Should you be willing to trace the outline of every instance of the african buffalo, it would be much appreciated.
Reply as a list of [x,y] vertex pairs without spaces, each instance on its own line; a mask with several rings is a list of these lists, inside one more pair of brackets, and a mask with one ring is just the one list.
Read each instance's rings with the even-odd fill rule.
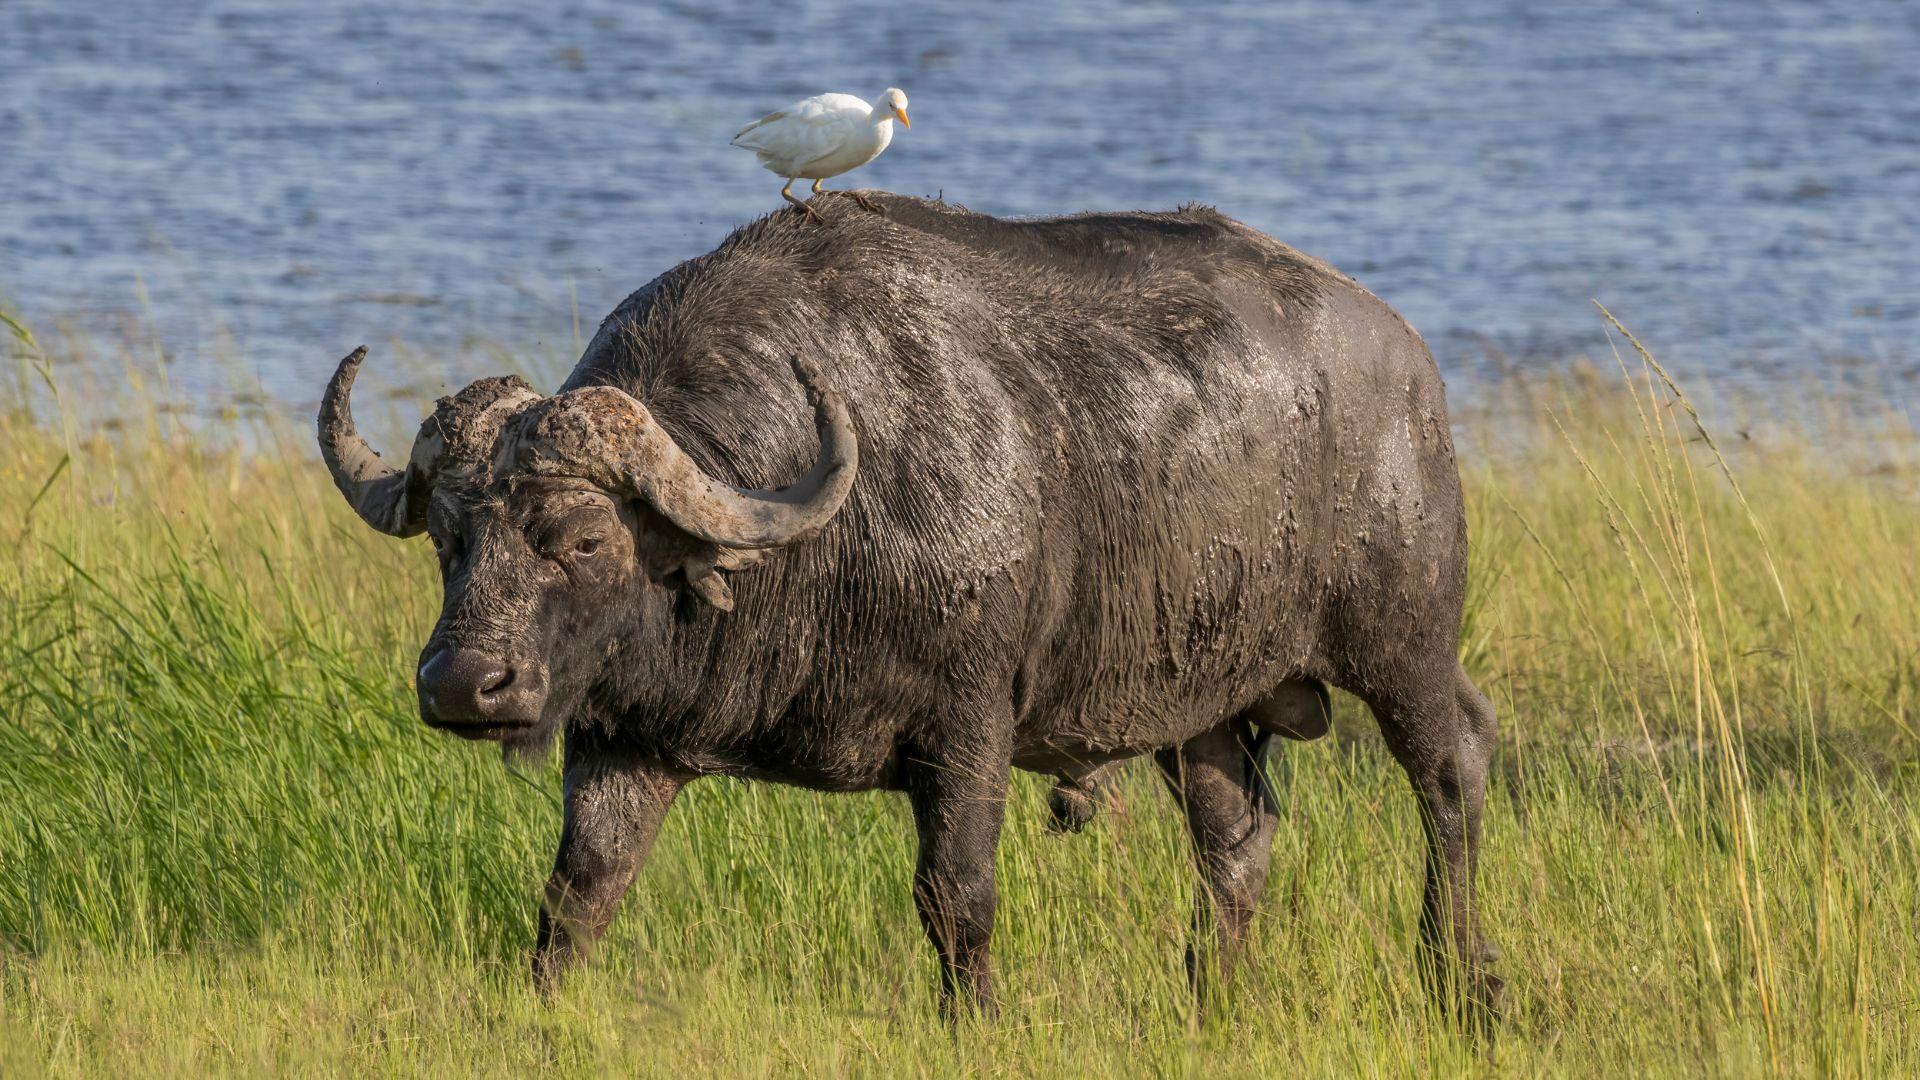
[[631,294],[603,323],[561,391],[544,397],[517,377],[483,379],[438,402],[399,472],[385,466],[355,431],[347,401],[364,349],[342,360],[319,409],[319,444],[337,485],[367,524],[396,537],[428,532],[440,557],[445,602],[418,666],[419,711],[430,726],[527,750],[563,736],[566,810],[533,965],[543,984],[602,933],[683,784],[716,773],[839,791],[898,789],[910,799],[920,843],[913,895],[943,968],[942,1003],[992,1005],[988,953],[996,906],[995,853],[1012,768],[1060,777],[1055,812],[1079,821],[1104,764],[1151,752],[1185,810],[1204,884],[1188,959],[1198,986],[1207,953],[1230,966],[1265,882],[1276,815],[1257,764],[1268,733],[1319,734],[1328,684],[1364,699],[1414,786],[1429,840],[1422,950],[1452,1000],[1491,1006],[1500,991],[1478,931],[1472,878],[1495,715],[1457,662],[1468,540],[1441,379],[1423,341],[1392,309],[1343,274],[1205,207],[1010,222],[936,202],[869,192],[882,214],[834,199],[819,223],[787,211],[754,222]]

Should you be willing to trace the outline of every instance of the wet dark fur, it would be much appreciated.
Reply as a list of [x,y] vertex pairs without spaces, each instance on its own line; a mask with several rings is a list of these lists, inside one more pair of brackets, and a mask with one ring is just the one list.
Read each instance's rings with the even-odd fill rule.
[[[568,741],[568,824],[542,930],[541,970],[549,972],[602,928],[680,783],[699,774],[727,773],[837,790],[901,788],[913,799],[923,847],[915,892],[951,989],[987,999],[993,858],[1009,765],[1072,776],[1098,763],[1155,751],[1191,822],[1225,963],[1264,881],[1273,813],[1247,757],[1258,752],[1257,701],[1283,683],[1318,679],[1366,699],[1412,779],[1429,823],[1428,943],[1483,1003],[1498,989],[1483,969],[1471,903],[1471,861],[1493,716],[1456,664],[1468,539],[1440,377],[1423,342],[1392,310],[1345,276],[1207,208],[1006,222],[938,203],[868,192],[886,211],[869,214],[846,199],[818,199],[825,221],[780,211],[650,282],[608,316],[566,385],[613,384],[635,395],[708,473],[734,484],[775,488],[806,471],[819,447],[789,355],[811,356],[850,404],[862,460],[851,498],[825,531],[728,575],[737,606],[727,614],[699,601],[676,571],[691,541],[644,505],[622,507],[632,566],[588,578],[533,571],[537,550],[491,541],[493,556],[449,572],[448,608],[428,650],[452,643],[542,664],[551,682],[545,717]],[[512,530],[545,488],[508,477],[483,490],[438,492],[443,532]]]

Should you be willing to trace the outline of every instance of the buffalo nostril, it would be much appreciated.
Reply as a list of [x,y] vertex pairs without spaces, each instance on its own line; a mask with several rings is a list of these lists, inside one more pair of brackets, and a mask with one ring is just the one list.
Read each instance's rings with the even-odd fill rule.
[[483,700],[494,696],[508,689],[515,681],[516,673],[512,667],[503,667],[495,671],[489,672],[484,675],[478,689],[478,695]]

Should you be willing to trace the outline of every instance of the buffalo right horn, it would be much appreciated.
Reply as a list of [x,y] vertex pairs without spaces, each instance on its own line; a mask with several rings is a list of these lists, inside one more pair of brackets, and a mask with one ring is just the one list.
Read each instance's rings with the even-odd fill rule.
[[[397,537],[413,537],[425,529],[424,497],[410,497],[411,481],[417,472],[423,480],[431,462],[411,462],[400,471],[387,466],[356,430],[350,407],[351,388],[367,350],[363,345],[341,360],[323,395],[318,414],[318,442],[323,457],[337,487],[361,519],[376,530]],[[422,483],[415,489],[423,496],[426,485]]]

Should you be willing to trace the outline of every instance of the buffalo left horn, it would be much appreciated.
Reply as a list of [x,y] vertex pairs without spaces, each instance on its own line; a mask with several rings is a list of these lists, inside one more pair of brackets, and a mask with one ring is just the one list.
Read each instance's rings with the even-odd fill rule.
[[[323,395],[318,414],[318,445],[334,482],[353,509],[368,525],[383,533],[399,537],[415,536],[425,529],[425,499],[410,497],[410,478],[417,470],[423,477],[431,462],[410,462],[407,468],[396,470],[388,466],[356,431],[350,407],[351,390],[358,370],[368,351],[363,345],[341,360]],[[424,495],[425,483],[417,489]]]
[[822,388],[819,370],[796,356],[790,361],[814,410],[821,451],[810,471],[795,484],[775,490],[739,488],[711,477],[680,448],[642,402],[616,387],[586,386],[539,400],[522,417],[523,426],[510,451],[519,466],[537,472],[581,476],[609,491],[625,491],[643,499],[680,528],[709,543],[738,549],[767,549],[802,540],[824,527],[836,515],[852,488],[858,468],[857,438],[845,402],[838,393]]

